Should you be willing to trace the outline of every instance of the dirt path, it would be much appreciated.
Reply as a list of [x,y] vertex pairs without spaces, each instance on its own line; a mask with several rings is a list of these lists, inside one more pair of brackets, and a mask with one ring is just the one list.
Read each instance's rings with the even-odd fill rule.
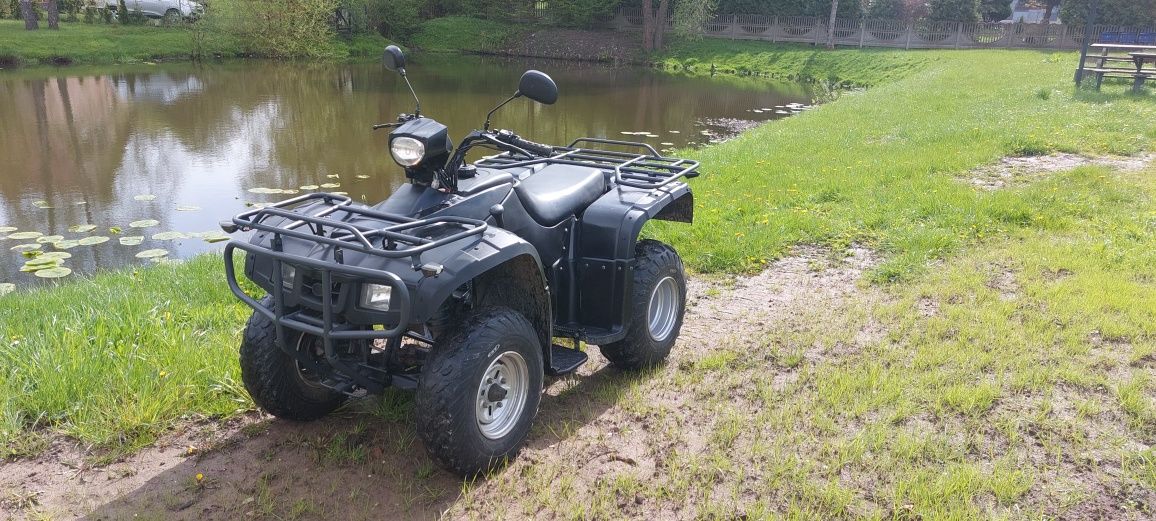
[[[100,468],[87,467],[79,447],[56,446],[40,459],[0,465],[0,516],[36,518],[149,519],[430,519],[442,516],[471,518],[520,517],[543,503],[533,489],[521,476],[568,478],[578,495],[605,482],[602,477],[626,472],[644,481],[670,464],[662,459],[680,450],[691,454],[712,442],[720,415],[695,413],[696,374],[716,355],[753,347],[777,328],[793,328],[852,299],[872,298],[856,284],[862,270],[875,261],[868,251],[853,249],[845,259],[809,248],[776,263],[758,277],[690,281],[689,308],[682,334],[669,365],[648,375],[628,375],[612,369],[596,354],[578,377],[555,380],[549,388],[527,447],[517,462],[489,480],[465,485],[432,465],[412,431],[412,399],[403,394],[390,395],[383,401],[370,400],[324,421],[301,425],[252,415],[223,425],[195,425],[128,459]],[[614,499],[624,514],[677,518],[688,517],[677,502],[650,507],[632,497]],[[726,382],[739,404],[747,393],[756,392],[753,382]],[[798,368],[779,368],[770,381],[779,386],[789,384]],[[839,353],[804,351],[802,357],[822,358]],[[867,327],[857,334],[866,342],[878,334]]]

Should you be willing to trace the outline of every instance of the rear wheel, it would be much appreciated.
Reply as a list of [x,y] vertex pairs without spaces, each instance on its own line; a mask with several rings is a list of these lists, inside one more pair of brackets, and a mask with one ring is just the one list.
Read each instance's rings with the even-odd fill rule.
[[[262,409],[279,418],[297,421],[310,421],[323,417],[343,404],[348,397],[321,385],[321,375],[311,372],[277,345],[274,323],[259,312],[254,312],[246,325],[240,350],[240,363],[243,383],[256,404]],[[324,351],[320,338],[287,329],[289,343],[302,353],[322,359]],[[267,296],[261,303],[272,310],[271,299]]]
[[177,9],[173,8],[167,10],[163,16],[162,20],[164,24],[169,25],[176,25],[182,21],[182,17],[180,11]]
[[661,364],[669,354],[679,334],[684,317],[686,288],[684,268],[681,259],[673,248],[659,241],[643,240],[636,245],[636,262],[631,299],[631,323],[623,340],[600,346],[601,353],[614,365],[624,369],[634,370],[648,368]]
[[475,314],[437,344],[423,368],[416,398],[418,432],[431,456],[444,467],[465,476],[472,476],[498,468],[518,453],[528,433],[539,404],[543,385],[542,349],[535,329],[524,316],[507,308],[487,308]]

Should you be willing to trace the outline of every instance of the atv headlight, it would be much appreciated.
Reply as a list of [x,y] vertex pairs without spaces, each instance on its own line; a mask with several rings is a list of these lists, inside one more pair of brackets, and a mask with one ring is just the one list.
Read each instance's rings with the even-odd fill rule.
[[362,302],[363,307],[383,311],[387,311],[390,305],[392,286],[387,285],[367,284],[364,287]]
[[415,138],[403,136],[399,136],[394,138],[391,142],[390,147],[391,154],[394,160],[400,165],[404,167],[411,167],[420,163],[424,156],[426,148],[424,143]]
[[295,267],[290,264],[281,262],[282,284],[285,288],[293,288],[295,277]]

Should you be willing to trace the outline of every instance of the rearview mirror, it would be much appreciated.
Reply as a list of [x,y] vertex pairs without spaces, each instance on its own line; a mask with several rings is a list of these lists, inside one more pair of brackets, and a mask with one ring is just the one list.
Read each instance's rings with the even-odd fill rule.
[[532,100],[548,105],[555,103],[558,97],[558,89],[554,81],[546,74],[536,70],[528,70],[522,76],[519,83],[518,93]]
[[391,71],[397,71],[405,68],[405,58],[404,54],[400,48],[394,45],[390,45],[385,48],[383,57],[383,61],[385,68]]

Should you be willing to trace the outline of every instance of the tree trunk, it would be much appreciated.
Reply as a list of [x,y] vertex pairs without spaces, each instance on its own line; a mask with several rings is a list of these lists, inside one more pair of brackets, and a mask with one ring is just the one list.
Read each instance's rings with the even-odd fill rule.
[[21,12],[25,23],[25,30],[38,30],[39,28],[38,19],[30,0],[21,0],[20,3]]
[[47,0],[47,20],[49,28],[55,30],[59,30],[59,15],[58,0]]
[[669,17],[669,0],[660,0],[659,8],[656,18],[656,31],[654,37],[654,51],[661,51],[664,44],[664,36],[667,25],[667,21]]
[[839,0],[833,0],[829,19],[827,41],[826,47],[833,50],[835,48],[834,41],[836,17],[838,12]]
[[643,49],[648,52],[653,51],[653,45],[655,29],[655,24],[652,0],[643,0],[642,5],[643,29]]

